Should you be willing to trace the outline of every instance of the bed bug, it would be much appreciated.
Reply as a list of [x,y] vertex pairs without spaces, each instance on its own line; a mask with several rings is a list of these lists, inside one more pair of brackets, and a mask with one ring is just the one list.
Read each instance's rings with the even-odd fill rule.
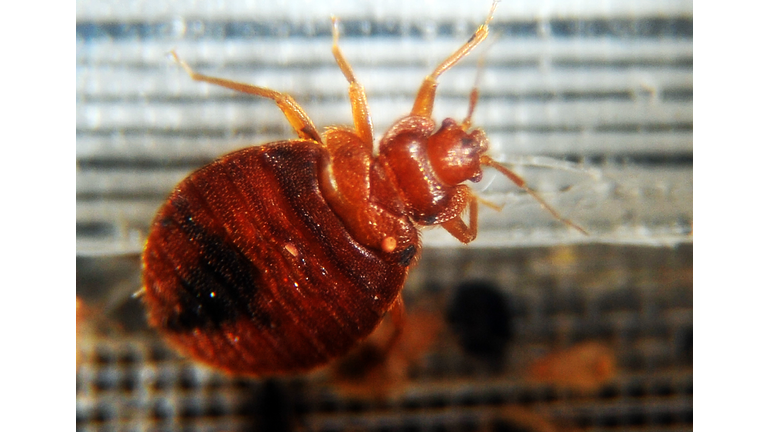
[[[407,274],[421,256],[420,227],[438,224],[463,243],[471,242],[477,234],[478,199],[463,182],[481,180],[481,165],[494,167],[525,189],[524,181],[486,155],[489,143],[482,129],[471,130],[471,115],[477,99],[476,86],[470,98],[470,113],[462,123],[446,118],[438,128],[431,117],[438,77],[486,39],[496,3],[471,38],[424,79],[409,115],[396,122],[382,137],[375,155],[372,125],[365,93],[339,47],[338,23],[334,17],[332,54],[348,82],[354,127],[330,127],[321,136],[304,110],[289,95],[269,89],[198,74],[172,53],[192,79],[271,99],[280,108],[299,138],[250,147],[228,154],[198,170],[179,183],[155,216],[143,254],[144,298],[150,322],[180,351],[206,364],[234,374],[255,376],[294,373],[310,370],[344,354],[373,331],[389,311],[400,329],[403,322],[402,290]],[[469,225],[461,216],[469,209]]]

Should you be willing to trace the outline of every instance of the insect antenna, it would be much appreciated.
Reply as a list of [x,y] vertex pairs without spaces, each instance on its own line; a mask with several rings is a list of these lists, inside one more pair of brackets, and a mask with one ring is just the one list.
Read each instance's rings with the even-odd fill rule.
[[495,42],[497,42],[500,36],[497,34],[489,44],[487,44],[480,54],[478,59],[476,76],[474,84],[469,96],[469,106],[467,115],[461,124],[461,128],[466,132],[472,125],[471,119],[479,98],[479,87],[482,77],[482,73],[485,67],[485,59],[488,52]]
[[567,218],[564,218],[535,191],[529,187],[527,185],[524,179],[487,155],[482,155],[480,159],[481,164],[492,167],[500,172],[538,201],[540,205],[550,213],[554,217],[561,222],[575,229],[585,235],[589,235],[587,231]]
[[[519,187],[524,190],[536,200],[545,209],[561,222],[575,229],[585,235],[588,235],[587,231],[568,219],[564,218],[535,191],[528,187],[524,179],[507,168],[486,155],[482,155],[480,159],[480,163],[494,168],[502,173]],[[485,58],[490,48],[499,38],[498,34],[489,45],[487,45],[478,58],[477,71],[474,84],[469,96],[469,105],[467,115],[461,124],[461,128],[466,132],[472,125],[472,117],[479,98],[479,86],[485,65]],[[502,209],[497,205],[485,200],[478,200],[483,204],[497,210]]]
[[[545,209],[554,217],[561,222],[575,229],[585,235],[589,235],[587,231],[567,218],[563,217],[536,192],[527,185],[524,179],[490,157],[486,155],[482,155],[479,162],[484,165],[493,167],[504,175],[534,198]],[[477,71],[474,84],[469,96],[469,105],[467,115],[461,124],[461,128],[466,132],[472,125],[472,117],[479,98],[479,86],[485,66],[485,59],[489,49],[500,39],[498,34],[485,48],[480,54],[477,65]],[[484,200],[480,200],[481,203],[497,210],[501,210],[499,206]],[[492,12],[495,7],[497,2],[493,3]]]

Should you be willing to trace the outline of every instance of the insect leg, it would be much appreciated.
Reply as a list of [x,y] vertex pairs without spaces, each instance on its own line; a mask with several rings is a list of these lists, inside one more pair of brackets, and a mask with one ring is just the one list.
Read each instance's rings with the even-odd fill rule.
[[478,225],[477,221],[478,217],[478,204],[477,197],[471,193],[468,195],[469,199],[469,226],[463,221],[460,215],[441,224],[442,227],[458,240],[465,244],[474,241],[477,235]]
[[498,1],[494,1],[490,11],[486,20],[476,31],[470,39],[460,48],[445,60],[429,75],[424,80],[417,94],[411,113],[413,115],[431,118],[437,84],[437,78],[444,72],[453,66],[470,52],[484,40],[488,35],[488,26],[493,16]]
[[195,72],[183,61],[178,56],[174,51],[169,52],[177,63],[181,65],[193,80],[205,82],[227,88],[239,92],[272,99],[282,111],[288,121],[297,133],[301,139],[307,139],[322,143],[322,139],[309,117],[297,102],[289,95],[269,89],[225,79],[207,76]]
[[363,86],[359,84],[354,75],[351,66],[344,57],[338,45],[339,37],[338,21],[336,17],[332,17],[333,44],[332,51],[335,59],[342,72],[349,83],[349,95],[352,108],[353,118],[354,123],[357,134],[362,140],[365,145],[367,150],[372,152],[373,148],[373,127],[366,96]]

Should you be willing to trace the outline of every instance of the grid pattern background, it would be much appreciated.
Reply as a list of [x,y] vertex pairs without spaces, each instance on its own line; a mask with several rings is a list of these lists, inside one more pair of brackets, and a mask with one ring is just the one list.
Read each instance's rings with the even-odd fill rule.
[[[676,431],[693,430],[693,372],[692,247],[661,248],[602,246],[578,246],[495,250],[476,249],[441,251],[426,256],[405,288],[411,331],[419,336],[407,343],[419,353],[403,364],[404,376],[380,392],[380,382],[362,380],[362,392],[351,390],[326,369],[306,376],[266,380],[247,380],[228,377],[176,357],[154,333],[142,326],[140,303],[134,299],[109,310],[113,325],[80,334],[81,363],[77,375],[77,424],[80,431],[188,430],[193,431],[283,430],[333,431],[359,430],[468,431],[499,430],[637,430]],[[540,382],[531,379],[530,365],[544,356],[584,344],[601,344],[616,368],[600,380],[578,386],[564,379]],[[472,333],[475,339],[490,339],[495,348],[478,353],[459,336],[468,329],[484,328],[485,334]],[[477,317],[500,314],[487,300],[487,289],[506,308],[494,325],[477,326]],[[103,286],[103,277],[80,280],[86,296],[88,287]],[[101,273],[114,276],[131,265],[127,262]],[[120,279],[138,277],[127,270]],[[456,304],[462,284],[465,296]],[[79,261],[87,269],[90,258]],[[437,273],[436,268],[451,269]]]

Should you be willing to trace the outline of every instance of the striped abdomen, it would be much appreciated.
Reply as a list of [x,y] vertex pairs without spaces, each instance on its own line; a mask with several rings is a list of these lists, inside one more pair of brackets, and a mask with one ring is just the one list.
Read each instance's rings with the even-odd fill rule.
[[405,278],[406,268],[376,252],[363,248],[348,234],[342,223],[327,205],[318,188],[318,172],[326,157],[324,151],[317,143],[308,141],[284,141],[234,152],[192,174],[178,185],[154,220],[143,256],[145,296],[150,323],[161,330],[176,346],[196,359],[234,373],[256,375],[307,370],[345,353],[375,328],[398,295]]

